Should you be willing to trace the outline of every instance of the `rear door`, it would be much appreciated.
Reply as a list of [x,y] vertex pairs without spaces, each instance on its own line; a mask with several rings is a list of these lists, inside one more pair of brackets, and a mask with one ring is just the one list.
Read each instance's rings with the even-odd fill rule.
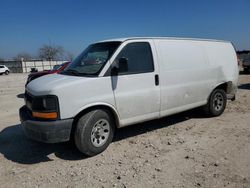
[[122,126],[159,117],[160,103],[160,91],[158,77],[158,68],[157,63],[153,63],[156,56],[154,49],[153,41],[147,40],[149,41],[142,41],[124,42],[120,48],[120,52],[115,58],[113,63],[115,63],[121,58],[126,58],[128,61],[128,71],[119,70],[118,76],[111,76],[116,105],[120,118]]

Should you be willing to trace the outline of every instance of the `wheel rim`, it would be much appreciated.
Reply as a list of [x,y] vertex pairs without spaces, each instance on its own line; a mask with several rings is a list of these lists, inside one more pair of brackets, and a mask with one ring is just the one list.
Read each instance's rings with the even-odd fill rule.
[[91,133],[91,143],[96,147],[100,147],[105,144],[108,139],[110,132],[110,125],[108,121],[104,119],[101,119],[97,121],[93,127]]
[[213,106],[216,111],[218,111],[222,110],[224,103],[224,99],[222,94],[220,93],[216,93],[213,100]]

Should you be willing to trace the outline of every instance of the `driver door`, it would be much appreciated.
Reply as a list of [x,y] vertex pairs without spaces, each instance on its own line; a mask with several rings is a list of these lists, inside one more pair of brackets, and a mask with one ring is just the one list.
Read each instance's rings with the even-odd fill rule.
[[112,82],[114,95],[115,99],[116,107],[120,117],[121,126],[127,125],[152,119],[159,117],[160,101],[160,92],[158,72],[158,66],[154,63],[154,59],[151,46],[154,44],[149,41],[139,41],[137,42],[132,42],[125,44],[115,59],[113,63],[114,64],[118,63],[119,59],[123,58],[127,59],[127,70],[125,71],[120,68],[116,76],[111,76]]

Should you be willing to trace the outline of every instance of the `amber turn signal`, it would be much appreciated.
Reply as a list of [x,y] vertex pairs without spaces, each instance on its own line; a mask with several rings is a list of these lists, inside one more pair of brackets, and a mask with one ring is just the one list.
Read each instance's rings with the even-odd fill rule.
[[43,112],[32,112],[32,116],[37,118],[50,119],[56,119],[57,117],[57,113],[55,112],[41,113]]

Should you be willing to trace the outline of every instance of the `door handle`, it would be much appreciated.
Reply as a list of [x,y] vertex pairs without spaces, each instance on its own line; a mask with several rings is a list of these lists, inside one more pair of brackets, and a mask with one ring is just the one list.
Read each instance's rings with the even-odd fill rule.
[[159,84],[159,75],[157,73],[155,76],[155,85],[158,86]]

